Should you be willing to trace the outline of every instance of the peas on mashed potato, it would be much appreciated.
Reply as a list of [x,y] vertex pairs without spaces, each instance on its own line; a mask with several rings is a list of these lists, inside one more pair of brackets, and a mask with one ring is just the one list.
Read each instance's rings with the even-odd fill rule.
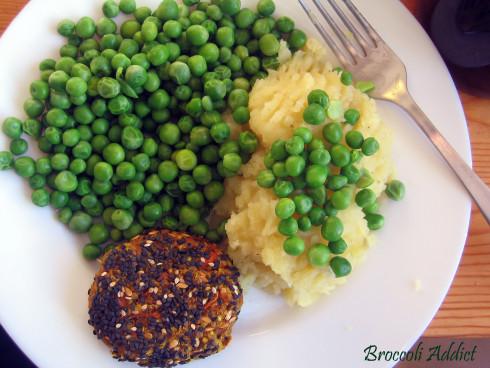
[[[308,306],[324,294],[328,294],[339,285],[346,282],[346,278],[339,278],[327,267],[315,267],[309,260],[306,252],[298,256],[291,256],[284,251],[283,245],[287,237],[278,231],[280,219],[275,212],[278,199],[272,190],[257,185],[257,177],[264,168],[264,158],[276,140],[290,138],[298,127],[306,126],[303,114],[308,105],[308,94],[314,90],[324,90],[342,113],[355,108],[360,114],[354,128],[364,136],[376,138],[380,149],[372,156],[363,157],[358,166],[369,171],[374,181],[370,188],[378,198],[392,177],[394,169],[391,157],[392,135],[390,129],[380,120],[374,100],[354,87],[342,83],[340,74],[332,69],[325,50],[317,41],[310,39],[304,49],[295,53],[292,57],[285,52],[284,58],[291,57],[276,71],[271,71],[267,78],[257,81],[250,95],[250,128],[259,138],[260,146],[252,158],[242,169],[242,176],[227,179],[225,195],[215,208],[216,214],[230,217],[226,225],[230,255],[240,271],[242,285],[246,287],[252,284],[271,292],[283,295],[291,305]],[[343,239],[348,246],[342,254],[354,268],[362,261],[368,249],[373,243],[373,237],[361,208],[353,200],[351,205],[337,215],[344,225]],[[308,232],[301,233],[301,238],[308,244],[315,244],[324,241],[319,227],[312,227]],[[318,138],[322,137],[323,124],[308,126]],[[348,139],[355,140],[355,135],[351,134]]]

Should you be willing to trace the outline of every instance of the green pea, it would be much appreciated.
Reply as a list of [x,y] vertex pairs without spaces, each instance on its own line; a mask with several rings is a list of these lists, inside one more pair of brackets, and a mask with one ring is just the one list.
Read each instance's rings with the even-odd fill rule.
[[194,168],[194,169],[192,173],[192,176],[195,182],[200,185],[206,185],[210,183],[212,179],[212,175],[211,171],[209,167],[205,165],[199,165]]
[[357,193],[355,199],[356,203],[359,207],[364,208],[370,206],[376,202],[376,194],[370,189],[365,188],[367,189],[363,189]]
[[308,158],[310,163],[325,166],[329,164],[331,160],[331,158],[330,154],[327,150],[320,148],[321,149],[316,149],[311,151],[309,154]]
[[281,220],[278,226],[278,230],[282,235],[287,236],[291,236],[295,235],[298,231],[298,222],[293,218],[292,217],[285,219]]
[[74,175],[78,175],[81,174],[85,172],[87,168],[87,164],[84,160],[80,159],[75,159],[70,163],[69,167],[69,171],[73,173]]
[[101,224],[93,224],[89,230],[89,238],[92,243],[97,245],[105,242],[109,239],[110,233],[109,235],[109,231],[105,225]]
[[313,104],[317,104],[323,107],[323,108],[327,108],[329,103],[329,98],[325,91],[317,89],[310,92],[307,99],[308,99],[308,103],[309,105]]
[[18,156],[23,154],[27,152],[28,146],[28,145],[27,141],[21,138],[19,138],[11,141],[10,145],[10,149],[11,153]]
[[111,0],[106,0],[103,4],[103,5],[102,9],[105,16],[109,18],[113,18],[117,16],[119,13],[119,7],[116,2],[117,1]]
[[46,207],[49,203],[50,195],[48,191],[44,189],[38,189],[33,191],[31,198],[33,203],[34,204],[39,207]]
[[378,212],[379,210],[379,203],[377,202],[375,202],[370,205],[367,206],[362,209],[365,214],[374,214]]
[[75,27],[75,31],[78,36],[84,39],[90,38],[94,35],[96,31],[96,27],[95,23],[93,19],[89,17],[82,17],[78,22]]
[[342,128],[339,123],[329,123],[324,126],[322,133],[323,131],[323,136],[329,143],[334,144],[339,143],[341,140],[343,135]]
[[329,248],[325,245],[320,243],[317,243],[312,246],[308,251],[308,259],[311,265],[315,266],[316,267],[321,267],[327,264],[330,256],[330,252]]
[[283,247],[284,251],[289,255],[294,256],[298,256],[302,254],[304,252],[305,248],[304,240],[296,236],[291,236],[285,240]]
[[[276,22],[275,26],[278,31],[282,33],[289,33],[293,31],[295,26],[295,25],[294,21],[290,18],[286,16],[280,16],[276,21]],[[301,40],[293,40],[297,42]]]
[[405,195],[405,186],[401,181],[397,180],[393,180],[388,183],[387,184],[385,191],[386,195],[391,199],[397,201],[399,201],[403,199]]
[[360,117],[360,114],[358,110],[354,109],[348,109],[344,114],[344,119],[346,123],[353,125],[357,123]]
[[336,144],[331,147],[330,152],[331,157],[333,165],[337,166],[338,167],[343,167],[349,164],[350,162],[350,152],[347,147],[341,144]]
[[58,214],[58,218],[62,224],[68,224],[71,219],[73,212],[70,208],[64,207],[66,208],[61,209]]
[[330,261],[330,266],[336,277],[342,277],[346,276],[351,273],[352,267],[350,263],[346,258],[339,256],[334,256]]
[[328,175],[328,167],[314,164],[306,168],[306,176],[305,180],[309,188],[316,188],[322,186],[326,182]]
[[314,103],[308,106],[304,111],[303,116],[304,121],[309,124],[314,125],[318,125],[324,123],[325,119],[326,119],[326,115],[324,107],[318,104]]
[[379,149],[379,144],[377,140],[373,137],[370,137],[365,139],[362,145],[362,153],[367,156],[370,156],[375,154]]
[[303,31],[296,29],[294,29],[290,34],[288,39],[288,43],[291,49],[294,50],[298,50],[302,48],[303,48],[307,41],[307,37],[305,33]]
[[32,158],[25,156],[27,157],[21,157],[15,160],[13,165],[16,173],[20,176],[26,178],[30,177],[34,175],[36,171],[35,164],[34,160]]
[[0,151],[0,171],[2,170],[6,170],[12,168],[14,161],[14,159],[12,153],[7,151]]
[[279,41],[276,37],[276,36],[270,33],[269,33],[262,36],[259,41],[259,47],[262,53],[266,56],[276,56],[279,51],[280,45]]
[[346,71],[342,71],[340,78],[342,83],[347,86],[352,84],[352,75],[351,73]]
[[233,16],[237,14],[240,10],[241,6],[241,1],[239,0],[227,0],[219,3],[219,6],[223,12],[227,15]]
[[303,232],[307,232],[311,230],[312,224],[310,218],[307,216],[301,216],[298,220],[298,229]]
[[176,154],[175,158],[177,165],[181,170],[186,171],[191,171],[197,164],[197,158],[194,152],[191,151],[187,149],[182,149],[184,150],[179,150]]
[[213,79],[206,82],[204,88],[205,93],[213,100],[211,101],[219,101],[223,99],[225,97],[226,93],[226,85],[222,81],[215,79]]
[[330,199],[331,202],[333,207],[338,210],[343,210],[349,207],[351,203],[352,198],[352,194],[350,189],[348,188],[345,188],[338,190],[333,193]]
[[329,242],[328,247],[331,253],[335,255],[343,254],[346,250],[347,248],[347,244],[344,239],[342,239],[342,238],[338,240],[333,242]]
[[250,112],[248,108],[249,107],[241,106],[234,110],[232,115],[235,122],[242,125],[248,123],[250,119]]
[[53,191],[51,194],[50,198],[50,202],[53,207],[57,209],[61,209],[63,208],[68,204],[69,200],[69,196],[67,193],[58,191]]
[[128,211],[124,209],[116,209],[113,213],[111,217],[112,222],[115,227],[116,228],[120,230],[126,230],[130,227],[133,222],[133,215]]
[[346,142],[348,146],[354,149],[358,149],[361,148],[364,140],[362,133],[358,131],[352,130],[347,133],[345,137]]
[[242,29],[246,29],[252,26],[256,19],[256,15],[252,10],[247,8],[243,8],[236,14],[235,18],[235,22],[238,28]]
[[116,143],[109,143],[103,150],[103,156],[106,161],[110,164],[112,165],[116,165],[125,160],[125,152],[122,146]]
[[313,202],[312,198],[311,198],[305,194],[299,194],[294,197],[294,201],[296,212],[300,215],[304,215],[308,213],[312,208],[313,206]]
[[200,216],[199,211],[187,205],[185,205],[180,208],[179,215],[179,219],[181,223],[188,226],[192,226],[197,224],[200,220]]
[[243,60],[243,69],[246,74],[253,76],[257,74],[259,72],[260,68],[260,61],[257,57],[253,56],[249,56]]
[[285,163],[285,167],[287,172],[289,176],[296,177],[302,174],[305,168],[306,164],[305,160],[300,156],[292,156],[288,157]]
[[321,232],[324,239],[330,241],[336,241],[340,239],[342,235],[344,229],[343,225],[341,221],[338,217],[334,216],[328,216],[321,228]]
[[242,160],[240,156],[236,153],[227,153],[223,158],[223,167],[228,170],[234,173],[238,172],[242,164]]
[[11,117],[9,117],[4,120],[2,127],[2,132],[7,136],[12,139],[19,139],[22,133],[22,123],[19,119]]
[[276,216],[283,220],[291,217],[294,213],[296,208],[295,203],[294,201],[288,198],[281,198],[277,203],[275,209]]
[[286,152],[290,155],[300,155],[304,150],[305,145],[303,139],[297,136],[293,136],[285,142],[285,148]]
[[313,138],[313,134],[309,128],[305,127],[302,127],[295,129],[294,134],[292,135],[300,137],[304,142],[305,144],[309,144],[311,142]]
[[257,4],[257,10],[259,14],[266,17],[271,15],[274,13],[275,9],[275,5],[273,1],[271,0],[260,0]]
[[43,102],[35,99],[29,98],[24,103],[23,107],[28,117],[32,118],[36,118],[40,116],[43,112],[44,110],[44,106]]
[[74,214],[71,218],[69,222],[69,226],[72,231],[79,233],[83,233],[87,232],[90,228],[92,224],[92,217],[86,213],[79,211]]
[[209,33],[207,29],[200,25],[191,25],[186,31],[186,37],[189,42],[194,46],[200,46],[205,45],[209,38]]

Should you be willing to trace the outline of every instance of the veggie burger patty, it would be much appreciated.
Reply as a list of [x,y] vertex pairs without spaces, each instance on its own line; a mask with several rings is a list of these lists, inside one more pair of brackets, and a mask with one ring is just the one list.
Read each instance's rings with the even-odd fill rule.
[[133,361],[142,366],[168,367],[211,355],[225,348],[231,339],[231,329],[237,318],[243,301],[242,290],[238,281],[239,273],[226,253],[215,244],[202,238],[167,230],[154,230],[138,236],[116,247],[103,256],[100,268],[89,291],[89,323],[94,329],[94,334],[112,349],[113,358],[123,361]]

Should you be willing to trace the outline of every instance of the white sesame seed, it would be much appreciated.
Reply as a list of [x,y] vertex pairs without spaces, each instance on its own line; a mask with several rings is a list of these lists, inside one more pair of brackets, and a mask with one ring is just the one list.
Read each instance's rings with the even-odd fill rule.
[[146,284],[144,282],[140,282],[139,285],[141,287],[142,287]]
[[162,262],[158,262],[157,265],[158,266],[160,266],[164,264]]
[[211,289],[213,294],[216,294],[217,293],[217,289],[214,287]]
[[121,310],[121,316],[124,316],[122,317],[126,316],[126,312],[123,310]]
[[149,264],[154,265],[155,263],[156,262],[152,259],[148,259],[148,263],[151,263]]
[[193,291],[189,292],[188,297],[191,298],[192,298],[193,293],[191,292]]
[[154,243],[150,240],[148,240],[144,245],[144,247],[148,247],[152,245],[150,244]]
[[195,330],[196,329],[196,325],[192,323],[190,326],[192,330]]
[[165,299],[169,298],[168,297],[167,293],[166,295],[165,293],[163,297],[165,298],[163,299]]
[[102,278],[103,277],[107,275],[107,272],[103,271],[105,272],[101,273]]
[[109,284],[110,287],[114,287],[116,284],[116,282],[114,281]]
[[118,298],[121,298],[123,295],[122,291],[119,291],[117,294]]
[[230,320],[232,315],[232,311],[230,311],[232,310],[228,311],[226,315],[225,320],[229,321]]
[[199,347],[200,343],[200,341],[197,337],[194,345],[196,348]]
[[212,262],[211,262],[207,264],[211,267],[214,267],[214,263]]
[[141,309],[144,310],[146,310],[148,306],[145,304],[143,305],[142,305]]
[[177,284],[181,281],[180,280],[177,276],[174,281],[175,284]]
[[203,299],[202,304],[205,305],[207,303],[208,299],[204,298],[206,299]]
[[123,325],[120,323],[118,323],[115,325],[116,329],[118,329]]
[[131,326],[131,331],[137,331],[137,327],[133,326],[132,328]]
[[200,260],[202,263],[205,263],[206,261],[204,257],[201,257]]

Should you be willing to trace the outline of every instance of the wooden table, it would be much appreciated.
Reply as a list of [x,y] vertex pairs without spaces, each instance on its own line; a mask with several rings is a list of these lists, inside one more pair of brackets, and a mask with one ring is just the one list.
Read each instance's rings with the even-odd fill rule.
[[[424,336],[459,336],[490,337],[490,228],[477,208],[473,207],[470,229],[465,251],[454,282],[444,302],[433,321],[425,332]],[[490,181],[490,99],[484,97],[477,91],[469,91],[463,88],[463,80],[456,80],[468,122],[471,138],[474,168],[488,185]],[[1,0],[0,5],[0,35],[15,16],[27,2],[26,0]],[[426,24],[436,0],[401,0],[422,23]]]

